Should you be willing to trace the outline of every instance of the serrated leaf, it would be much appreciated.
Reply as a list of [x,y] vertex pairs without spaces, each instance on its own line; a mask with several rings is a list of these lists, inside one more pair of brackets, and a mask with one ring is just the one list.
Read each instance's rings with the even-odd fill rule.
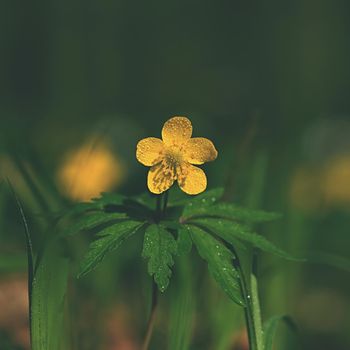
[[209,270],[211,274],[227,295],[236,303],[242,306],[245,304],[241,293],[239,278],[239,274],[235,267],[233,262],[235,258],[232,252],[216,239],[200,228],[192,225],[187,227],[190,230],[191,236],[200,256],[207,261]]
[[217,189],[212,189],[205,192],[199,195],[191,197],[186,198],[184,201],[178,203],[177,205],[185,205],[183,213],[184,218],[192,215],[192,212],[195,212],[198,208],[211,206],[219,200],[220,200],[223,195],[224,191],[223,188],[215,188]]
[[192,241],[189,230],[188,226],[182,225],[181,226],[178,231],[177,244],[177,254],[180,256],[184,255],[189,254],[192,248]]
[[171,273],[170,267],[174,265],[173,255],[175,255],[177,250],[177,245],[173,235],[160,225],[152,224],[146,229],[142,255],[145,258],[149,258],[148,265],[148,271],[150,275],[154,277],[154,279],[158,286],[159,290],[163,292],[168,286]]
[[300,261],[305,261],[305,259],[295,257],[281,249],[268,240],[262,236],[250,231],[249,227],[227,220],[220,220],[213,218],[203,218],[194,220],[192,222],[204,227],[222,238],[230,244],[234,244],[231,238],[236,238],[249,243],[255,247],[263,251],[274,254],[278,256],[289,260]]
[[182,223],[181,225],[178,221],[168,220],[162,220],[161,222],[160,220],[160,225],[172,230],[178,230],[182,228]]
[[100,238],[91,243],[89,250],[84,259],[81,265],[81,268],[78,277],[79,278],[85,275],[94,269],[104,258],[106,254],[113,250],[117,249],[121,244],[138,230],[143,224],[139,222],[130,220],[121,222],[108,227],[98,233],[98,236],[102,238]]
[[131,199],[140,204],[152,210],[154,210],[156,205],[156,195],[152,194],[149,192],[145,192],[140,195],[132,197]]
[[281,215],[277,213],[267,212],[259,210],[253,210],[237,206],[233,204],[229,203],[222,202],[220,203],[216,203],[210,206],[196,206],[192,209],[190,217],[206,216],[213,217],[219,217],[228,219],[233,220],[246,222],[251,223],[256,223],[272,221],[281,218]]
[[168,207],[175,207],[184,206],[190,203],[199,203],[203,199],[215,198],[215,202],[220,199],[223,195],[224,191],[223,188],[217,188],[209,190],[206,191],[198,195],[193,196],[189,196],[179,189],[176,188],[176,187],[172,187],[170,191],[169,199],[168,203]]
[[293,321],[289,316],[284,315],[282,316],[274,316],[272,317],[265,323],[264,328],[264,335],[265,341],[264,346],[264,350],[273,350],[273,342],[277,329],[278,326],[281,321],[284,321],[294,332],[296,329],[296,327]]
[[97,204],[93,202],[79,202],[81,203],[77,203],[70,207],[60,215],[58,216],[65,216],[65,217],[69,216],[73,216],[80,215],[86,212],[96,210],[100,210]]
[[79,215],[86,212],[91,211],[101,211],[108,205],[113,205],[120,206],[124,204],[126,197],[122,195],[114,193],[101,193],[101,196],[92,199],[88,202],[81,202],[76,204],[68,209],[64,216],[70,216]]
[[72,225],[66,230],[62,231],[61,236],[70,236],[84,230],[88,230],[115,220],[122,219],[127,219],[127,215],[123,213],[106,213],[102,211],[96,212],[89,212],[82,216]]
[[98,209],[102,209],[107,205],[122,205],[126,198],[126,197],[120,194],[116,193],[103,192],[100,196],[101,197],[93,198],[92,201],[96,206]]

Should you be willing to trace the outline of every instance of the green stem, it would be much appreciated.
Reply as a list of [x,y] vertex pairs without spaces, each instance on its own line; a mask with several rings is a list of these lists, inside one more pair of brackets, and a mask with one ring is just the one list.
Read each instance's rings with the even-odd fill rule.
[[158,222],[161,220],[162,212],[162,200],[163,194],[157,196],[156,209],[156,215],[155,219],[157,223]]
[[147,328],[142,347],[142,350],[148,350],[152,335],[156,318],[156,313],[158,302],[158,291],[156,283],[153,280],[152,285],[152,303],[150,315],[147,326]]
[[240,275],[240,285],[242,294],[246,305],[244,308],[244,313],[247,331],[248,335],[249,347],[250,350],[258,350],[257,344],[256,335],[254,324],[252,308],[251,295],[249,292],[249,288],[247,282],[247,281],[242,268],[239,263],[238,267],[239,266],[238,270]]
[[164,197],[163,205],[162,216],[164,217],[165,215],[168,201],[169,193],[167,190],[164,194],[164,195],[163,199]]
[[258,350],[264,350],[264,339],[262,323],[260,305],[258,292],[257,271],[257,256],[256,252],[253,252],[253,257],[252,270],[250,276],[251,303],[255,333],[255,336]]
[[235,262],[235,266],[239,273],[240,277],[240,284],[241,292],[245,302],[244,313],[247,331],[248,335],[249,347],[250,350],[264,350],[263,336],[262,329],[261,317],[256,275],[256,257],[254,253],[253,258],[253,266],[251,271],[249,272],[250,276],[250,283],[247,282],[247,276],[246,276],[241,263],[239,257],[234,248],[230,247],[236,258]]
[[[153,279],[152,284],[152,303],[150,315],[147,326],[147,328],[142,347],[142,350],[148,350],[149,346],[152,336],[155,322],[156,318],[156,314],[158,302],[158,289],[156,284]],[[166,210],[168,199],[168,191],[165,192],[157,197],[156,210],[156,222],[159,222],[164,217]]]

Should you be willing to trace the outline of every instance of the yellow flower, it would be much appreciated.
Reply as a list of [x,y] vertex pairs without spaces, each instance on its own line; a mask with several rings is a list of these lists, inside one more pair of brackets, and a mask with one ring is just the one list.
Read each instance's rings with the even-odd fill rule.
[[113,153],[108,144],[102,141],[98,142],[93,138],[78,148],[71,151],[65,156],[64,161],[58,172],[58,179],[62,189],[68,197],[74,200],[85,201],[95,197],[99,196],[101,192],[108,191],[120,184],[124,175],[124,168],[119,158]]
[[201,193],[206,189],[207,183],[207,179],[203,170],[191,164],[199,165],[206,162],[215,160],[218,154],[212,142],[205,138],[191,138],[192,134],[192,125],[189,119],[185,117],[175,116],[167,121],[164,125],[162,131],[162,139],[151,137],[143,139],[137,143],[136,157],[139,162],[146,166],[150,166],[147,183],[149,189],[152,193],[159,194],[169,189],[173,184],[176,179],[180,187],[185,193],[193,195]]

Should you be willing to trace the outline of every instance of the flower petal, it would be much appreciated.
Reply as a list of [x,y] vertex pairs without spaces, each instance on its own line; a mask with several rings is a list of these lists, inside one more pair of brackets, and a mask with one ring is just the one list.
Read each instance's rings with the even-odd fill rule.
[[164,125],[162,131],[162,138],[165,144],[170,146],[171,145],[177,145],[182,144],[190,138],[192,134],[192,125],[189,119],[185,117],[175,116],[168,120]]
[[176,178],[176,174],[174,166],[173,166],[164,160],[156,165],[152,166],[148,173],[147,185],[149,189],[152,193],[159,194],[167,190],[171,187],[174,182]]
[[164,148],[164,144],[162,140],[154,137],[150,137],[141,140],[138,142],[136,152],[136,157],[139,162],[146,166],[151,166],[156,164],[160,162],[163,158]]
[[215,160],[218,154],[217,150],[215,148],[214,144],[208,139],[198,137],[200,138],[192,138],[186,142],[184,159],[188,162],[192,164],[203,164],[203,163]]
[[177,180],[180,187],[185,193],[192,195],[198,194],[202,192],[206,189],[207,185],[207,179],[205,174],[203,170],[186,162],[177,167]]

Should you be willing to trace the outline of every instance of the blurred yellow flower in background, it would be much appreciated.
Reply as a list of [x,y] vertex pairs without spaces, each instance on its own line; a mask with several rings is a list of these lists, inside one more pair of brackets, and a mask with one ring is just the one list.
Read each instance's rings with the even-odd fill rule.
[[314,169],[310,169],[309,167],[304,166],[297,169],[293,175],[291,180],[291,184],[289,190],[289,197],[291,202],[293,206],[299,209],[306,211],[312,211],[320,208],[322,204],[321,181],[320,176],[320,172],[315,171]]
[[80,147],[67,153],[61,166],[58,172],[58,178],[59,184],[63,192],[70,198],[74,200],[84,201],[99,196],[101,192],[110,190],[120,184],[124,175],[124,168],[121,162],[108,146],[106,142],[96,142],[96,140],[92,140],[87,142]]
[[149,171],[147,183],[149,189],[152,193],[159,194],[169,189],[177,179],[179,186],[185,193],[193,195],[203,192],[207,186],[207,179],[203,170],[193,165],[199,165],[216,159],[218,153],[211,141],[205,138],[191,138],[192,134],[192,125],[189,119],[185,117],[175,116],[168,120],[164,125],[162,131],[162,140],[158,138],[150,137],[140,140],[137,145],[136,157],[139,162],[146,166],[152,167]]
[[304,210],[318,210],[322,208],[341,207],[348,207],[350,204],[350,155],[345,154],[341,155],[338,154],[325,161],[325,163],[316,167],[304,166],[297,169],[292,179],[290,190],[290,200],[294,206]]
[[340,155],[335,157],[330,160],[325,168],[323,175],[322,188],[324,196],[326,203],[330,203],[342,205],[343,204],[350,204],[350,154],[348,155]]

